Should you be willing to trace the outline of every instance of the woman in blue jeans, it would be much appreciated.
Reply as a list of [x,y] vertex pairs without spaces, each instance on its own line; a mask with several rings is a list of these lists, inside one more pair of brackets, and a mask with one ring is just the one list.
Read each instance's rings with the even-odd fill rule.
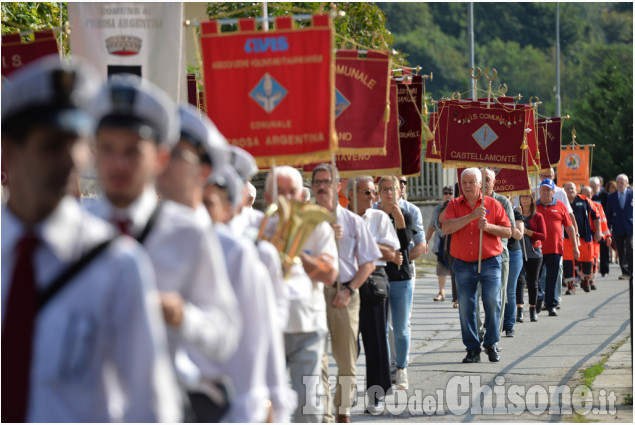
[[415,225],[412,216],[404,210],[400,209],[396,202],[398,198],[400,188],[397,180],[393,175],[380,179],[379,186],[380,202],[378,208],[388,214],[395,227],[400,244],[400,248],[397,256],[401,258],[395,262],[388,262],[385,268],[390,283],[389,306],[391,314],[395,341],[397,371],[395,384],[398,389],[408,389],[408,383],[406,371],[410,341],[409,319],[414,290],[413,272],[409,256],[409,246],[412,241],[415,230]]
[[524,229],[524,225],[522,213],[518,210],[514,210],[515,225],[512,230],[512,237],[508,239],[509,264],[509,268],[507,286],[507,301],[505,305],[503,324],[503,329],[506,337],[515,337],[515,332],[514,327],[516,320],[516,293],[517,281],[523,265],[523,252],[519,241],[523,238]]

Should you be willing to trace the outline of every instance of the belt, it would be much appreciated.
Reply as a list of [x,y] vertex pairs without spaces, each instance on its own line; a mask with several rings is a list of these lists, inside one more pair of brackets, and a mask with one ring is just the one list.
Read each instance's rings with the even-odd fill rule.
[[375,270],[373,271],[378,272],[379,272],[384,270],[384,266],[376,266]]
[[[456,261],[459,261],[466,264],[478,264],[478,260],[476,261],[472,261],[470,262],[458,259],[459,258],[455,258]],[[499,256],[492,256],[481,260],[481,263],[486,261],[491,260],[498,257]]]

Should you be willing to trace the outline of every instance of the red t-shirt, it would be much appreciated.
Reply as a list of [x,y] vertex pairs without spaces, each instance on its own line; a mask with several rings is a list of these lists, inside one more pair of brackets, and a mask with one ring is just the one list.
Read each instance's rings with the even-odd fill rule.
[[[478,219],[475,219],[462,228],[452,234],[450,254],[454,257],[463,261],[470,262],[478,261],[480,231],[478,228]],[[488,223],[507,227],[511,227],[510,221],[504,209],[500,203],[491,197],[485,196],[486,219]],[[472,209],[463,195],[450,201],[446,209],[445,216],[445,220],[459,218],[468,215],[477,207],[481,205],[481,198],[476,203],[475,208]],[[503,250],[501,239],[487,232],[483,232],[483,245],[482,260],[501,254]]]
[[563,226],[566,227],[572,224],[566,205],[559,201],[554,200],[551,204],[545,206],[540,203],[536,203],[536,212],[541,213],[544,219],[547,231],[547,235],[546,239],[543,243],[542,250],[543,254],[563,254]]

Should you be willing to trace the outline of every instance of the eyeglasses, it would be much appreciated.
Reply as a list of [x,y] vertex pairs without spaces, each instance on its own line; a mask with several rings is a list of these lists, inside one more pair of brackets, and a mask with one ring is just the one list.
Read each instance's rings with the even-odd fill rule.
[[399,180],[400,185],[405,185],[403,186],[407,185],[407,180]]
[[444,195],[453,195],[453,192],[444,191],[443,194]]
[[322,180],[313,180],[312,185],[316,186],[320,186],[321,184],[330,185],[331,185],[332,181],[331,179],[326,179]]
[[362,193],[367,196],[372,194],[373,196],[377,194],[377,192],[375,191],[367,190],[363,190]]

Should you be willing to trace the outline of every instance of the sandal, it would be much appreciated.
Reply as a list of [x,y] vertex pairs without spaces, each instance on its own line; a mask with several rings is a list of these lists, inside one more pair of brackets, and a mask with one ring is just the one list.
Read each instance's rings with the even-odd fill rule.
[[459,308],[459,304],[458,301],[454,301],[453,306],[454,309],[458,309]]
[[440,291],[437,296],[438,297],[433,298],[433,301],[444,301],[445,297],[445,295],[444,293]]

